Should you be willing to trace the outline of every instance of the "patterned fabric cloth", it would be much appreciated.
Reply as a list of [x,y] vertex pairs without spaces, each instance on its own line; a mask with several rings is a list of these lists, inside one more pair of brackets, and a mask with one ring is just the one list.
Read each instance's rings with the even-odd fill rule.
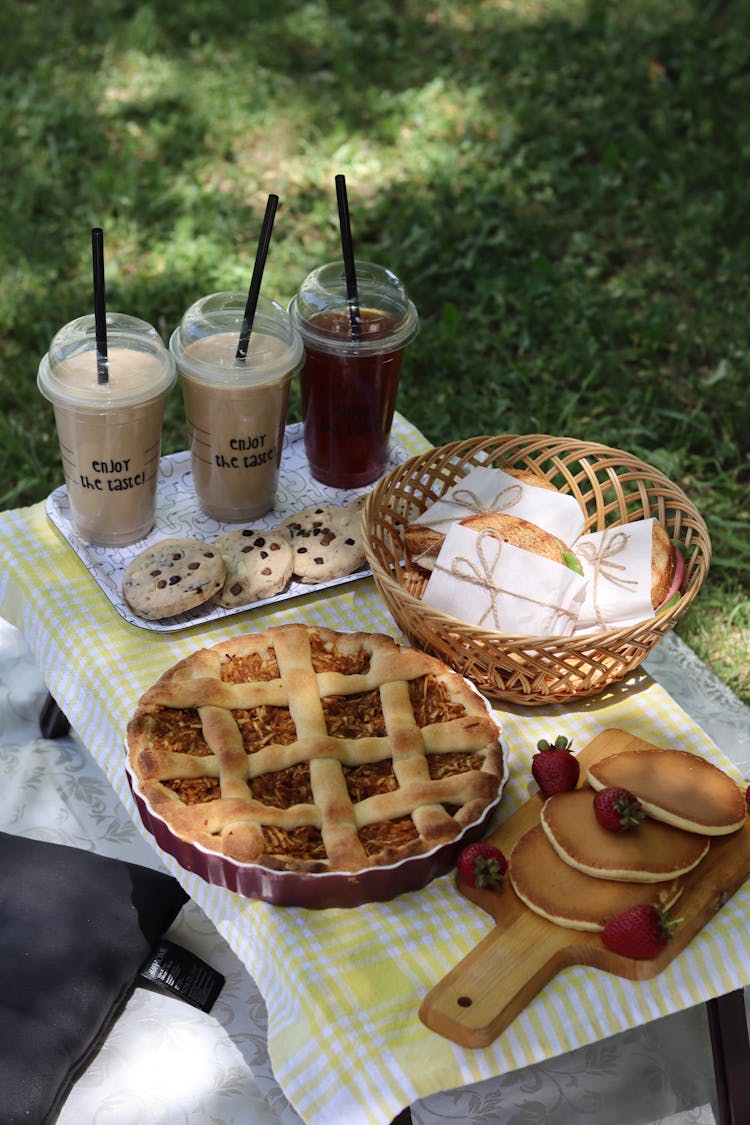
[[[267,1005],[269,1053],[278,1082],[301,1117],[312,1125],[334,1122],[387,1124],[403,1106],[438,1091],[473,1083],[559,1055],[746,984],[750,962],[749,889],[740,890],[679,958],[655,980],[636,984],[586,968],[565,969],[488,1049],[466,1051],[426,1029],[416,1015],[422,996],[489,932],[490,919],[460,896],[448,875],[419,892],[351,911],[282,909],[243,899],[186,872],[167,856],[164,862],[211,919],[258,984]],[[166,668],[195,649],[241,632],[289,621],[399,634],[369,578],[282,604],[272,613],[255,610],[180,633],[149,634],[122,620],[77,557],[48,524],[42,504],[0,517],[0,612],[22,630],[53,695],[136,820],[124,773],[123,731],[141,692]],[[538,737],[563,732],[580,748],[605,726],[621,726],[658,745],[677,744],[702,754],[738,775],[709,738],[646,673],[640,670],[602,698],[571,707],[497,709],[510,751],[511,775],[498,815],[505,817],[528,797],[529,761]],[[417,453],[425,444],[420,435],[399,418],[399,443]]]

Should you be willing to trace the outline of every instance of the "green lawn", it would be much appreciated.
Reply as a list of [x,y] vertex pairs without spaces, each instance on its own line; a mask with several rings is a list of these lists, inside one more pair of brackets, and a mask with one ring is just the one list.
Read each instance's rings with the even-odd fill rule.
[[[39,501],[62,480],[51,410],[35,389],[37,362],[57,327],[91,309],[90,228],[104,228],[109,307],[144,317],[168,336],[187,304],[212,289],[247,288],[267,194],[281,196],[263,290],[285,303],[308,270],[339,254],[334,175],[346,173],[356,253],[387,264],[404,279],[421,314],[423,330],[407,354],[398,406],[435,444],[481,432],[558,432],[618,445],[663,469],[690,494],[708,521],[715,557],[708,583],[678,630],[741,697],[750,701],[750,405],[750,244],[747,197],[750,131],[750,3],[737,1],[595,0],[397,0],[228,3],[216,0],[132,4],[122,0],[6,3],[0,125],[0,262],[3,273],[0,303],[0,506]],[[166,452],[185,446],[182,405],[177,393],[170,401],[164,443]]]

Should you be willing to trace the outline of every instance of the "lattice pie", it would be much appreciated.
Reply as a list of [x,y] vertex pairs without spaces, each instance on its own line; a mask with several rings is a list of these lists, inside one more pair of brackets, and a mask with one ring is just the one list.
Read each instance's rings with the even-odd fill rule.
[[498,728],[481,696],[460,676],[438,660],[380,634],[348,633],[290,624],[243,636],[195,653],[166,672],[142,698],[128,729],[129,763],[137,788],[176,836],[237,860],[301,872],[354,871],[416,855],[456,838],[498,795],[504,765]]

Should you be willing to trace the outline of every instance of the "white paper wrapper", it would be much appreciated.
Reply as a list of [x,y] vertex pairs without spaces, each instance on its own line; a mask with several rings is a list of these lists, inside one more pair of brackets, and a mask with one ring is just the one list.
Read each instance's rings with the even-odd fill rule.
[[434,608],[472,624],[510,634],[539,636],[570,635],[575,627],[587,580],[565,566],[504,542],[487,531],[476,532],[455,523],[449,528],[423,595],[423,601]]
[[470,515],[488,512],[508,513],[533,523],[561,539],[565,545],[570,545],[584,530],[585,516],[577,500],[573,496],[522,482],[501,469],[478,467],[471,470],[467,476],[450,487],[445,494],[418,517],[414,522],[445,533],[452,524]]
[[589,581],[575,631],[579,633],[625,627],[636,624],[653,616],[654,611],[651,600],[651,569],[653,534],[653,518],[617,525],[600,532],[581,536],[573,546]]

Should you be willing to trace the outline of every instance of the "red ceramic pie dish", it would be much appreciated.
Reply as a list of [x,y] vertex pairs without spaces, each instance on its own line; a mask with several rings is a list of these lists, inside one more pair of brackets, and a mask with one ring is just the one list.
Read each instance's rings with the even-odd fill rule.
[[461,847],[485,834],[509,773],[500,724],[487,701],[468,680],[434,657],[375,633],[342,633],[319,626],[292,624],[235,637],[195,652],[166,671],[141,697],[127,729],[127,776],[141,819],[160,847],[185,868],[215,885],[274,904],[315,908],[355,906],[417,890],[454,867]]
[[503,742],[505,769],[497,797],[474,824],[470,825],[452,842],[436,846],[431,852],[408,858],[384,867],[372,867],[356,872],[333,872],[307,873],[273,870],[259,864],[242,863],[183,840],[176,836],[163,819],[156,815],[138,789],[129,769],[127,778],[143,824],[160,848],[175,859],[185,871],[197,874],[207,882],[227,889],[248,898],[258,899],[277,906],[294,906],[312,909],[356,907],[367,903],[388,901],[402,894],[420,890],[433,880],[455,868],[459,853],[464,846],[483,837],[489,829],[508,775],[506,746]]

